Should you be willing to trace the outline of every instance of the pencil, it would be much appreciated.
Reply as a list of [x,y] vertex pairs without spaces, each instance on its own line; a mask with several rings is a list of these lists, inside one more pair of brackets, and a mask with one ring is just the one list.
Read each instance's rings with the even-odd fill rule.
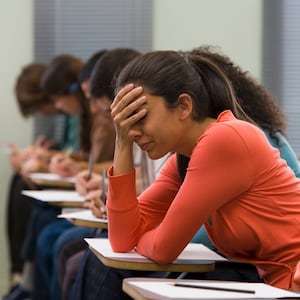
[[102,169],[102,200],[105,205],[106,203],[106,198],[107,200],[106,191],[107,187],[106,180],[106,176],[107,178],[106,174],[107,170],[106,169]]
[[94,162],[94,158],[92,153],[90,153],[89,158],[88,167],[88,171],[87,180],[89,181],[91,179],[92,175]]
[[174,283],[174,286],[179,287],[193,288],[202,289],[212,290],[219,291],[231,292],[244,293],[255,294],[255,291],[253,290],[240,289],[230,288],[225,288],[210,286],[195,285],[182,283]]

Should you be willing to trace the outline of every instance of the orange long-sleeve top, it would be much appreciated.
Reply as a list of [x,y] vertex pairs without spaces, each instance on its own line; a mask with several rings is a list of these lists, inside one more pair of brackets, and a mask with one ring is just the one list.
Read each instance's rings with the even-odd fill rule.
[[246,122],[236,119],[230,111],[224,111],[218,118],[199,138],[197,144],[192,152],[184,181],[181,183],[178,173],[175,155],[171,156],[164,166],[159,177],[150,187],[137,198],[135,191],[135,172],[112,176],[112,167],[109,171],[109,187],[107,204],[109,233],[109,238],[114,251],[123,252],[135,249],[143,255],[159,263],[168,263],[174,260],[191,240],[201,225],[205,224],[208,234],[219,250],[226,256],[231,259],[253,263],[266,283],[283,288],[290,288],[297,263],[300,259],[300,182],[284,160],[280,158],[279,151],[271,146],[260,129]]

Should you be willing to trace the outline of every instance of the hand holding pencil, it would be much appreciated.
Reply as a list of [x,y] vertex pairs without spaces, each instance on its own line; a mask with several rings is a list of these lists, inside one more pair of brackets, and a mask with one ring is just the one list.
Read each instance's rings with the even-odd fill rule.
[[80,172],[76,175],[76,180],[75,187],[77,192],[81,195],[86,195],[91,191],[100,189],[102,184],[102,177],[101,175],[94,172],[90,174],[89,170],[85,170]]
[[105,204],[102,200],[102,198],[103,190],[99,189],[97,190],[91,191],[86,197],[87,201],[88,199],[90,204],[89,207],[90,211],[91,210],[93,215],[98,218],[106,218],[106,209]]
[[58,153],[54,155],[51,159],[49,166],[49,171],[64,177],[70,177],[75,175],[78,171],[78,167],[76,163],[70,156],[69,151],[66,152]]

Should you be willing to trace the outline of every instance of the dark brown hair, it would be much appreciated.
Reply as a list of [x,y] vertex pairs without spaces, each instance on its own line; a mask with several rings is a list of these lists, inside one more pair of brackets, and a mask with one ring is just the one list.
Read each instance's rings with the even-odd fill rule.
[[21,71],[16,80],[15,89],[15,94],[20,112],[24,117],[28,117],[37,111],[38,111],[40,106],[53,102],[48,95],[44,92],[40,86],[40,81],[46,69],[46,64],[33,63],[24,67]]
[[122,69],[131,61],[135,58],[142,54],[135,49],[127,48],[116,48],[106,52],[97,62],[95,66],[91,75],[90,89],[91,93],[94,98],[99,98],[105,96],[112,100],[113,100],[114,96],[115,82],[117,77]]
[[83,67],[84,63],[81,59],[75,56],[71,55],[64,54],[56,56],[50,63],[48,67],[43,76],[41,81],[41,85],[44,91],[50,96],[61,96],[65,95],[74,94],[77,98],[79,102],[81,108],[80,121],[80,149],[86,153],[89,153],[91,148],[91,140],[90,136],[91,128],[91,117],[89,105],[85,98],[82,90],[79,83],[79,75]]
[[267,129],[271,137],[278,141],[276,134],[277,131],[284,135],[286,134],[286,118],[276,99],[273,96],[268,89],[257,80],[248,72],[244,71],[227,56],[222,53],[217,47],[207,46],[202,46],[192,50],[191,54],[207,58],[214,62],[217,66],[221,68],[231,82],[234,92],[236,98],[243,109],[247,114],[250,117],[263,129]]

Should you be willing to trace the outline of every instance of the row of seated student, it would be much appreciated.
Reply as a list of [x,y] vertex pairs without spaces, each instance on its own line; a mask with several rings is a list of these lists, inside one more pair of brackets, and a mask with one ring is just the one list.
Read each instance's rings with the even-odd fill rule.
[[[103,83],[94,93],[93,97],[97,97],[102,99],[101,104],[97,105],[98,101],[94,101],[91,97],[89,90],[89,77],[93,66],[100,57],[108,51],[104,50],[100,51],[92,56],[81,71],[79,77],[80,87],[85,94],[85,102],[89,103],[93,119],[93,127],[91,132],[92,152],[96,158],[101,158],[105,163],[95,165],[95,169],[101,170],[111,164],[113,154],[115,137],[114,128],[108,108],[112,100],[112,90],[111,81],[113,80],[115,67],[119,71],[120,66],[139,54],[136,50],[124,48],[111,51],[102,64],[105,68],[105,72],[100,69],[96,79]],[[57,108],[67,113],[75,113],[77,105],[73,94],[79,87],[73,83],[76,74],[71,73],[78,70],[79,59],[68,55],[63,55],[55,58],[49,65],[41,81],[43,90],[54,99]],[[55,217],[58,212],[59,208],[53,208],[46,205],[38,205],[33,214],[32,221],[29,226],[23,250],[23,256],[25,259],[25,266],[22,273],[22,279],[18,287],[13,287],[9,296],[12,294],[26,297],[32,285],[31,283],[32,273],[38,274],[34,277],[41,281],[45,276],[39,276],[39,270],[40,264],[35,264],[35,268],[33,269],[35,246],[38,234],[46,224],[53,222],[55,227],[55,235],[70,226],[69,222],[60,220]],[[82,162],[79,167],[77,162],[69,158],[63,158],[61,153],[53,155],[49,165],[49,170],[63,176],[74,176],[82,167]],[[35,157],[31,157],[31,165],[43,164]],[[71,85],[72,93],[68,95],[64,93],[67,85]],[[51,249],[50,245],[52,241],[47,241],[47,245],[46,249]],[[87,118],[81,117],[83,126]],[[50,239],[55,239],[51,229],[51,235]],[[36,284],[39,289],[42,285]],[[37,294],[38,289],[34,289]],[[84,233],[87,231],[82,229]],[[46,272],[41,272],[42,275]],[[88,129],[84,131],[87,133]]]
[[[37,299],[41,298],[46,299],[59,299],[60,295],[60,289],[58,284],[57,267],[56,263],[58,259],[58,254],[65,243],[69,241],[81,240],[85,237],[92,236],[95,230],[83,227],[77,227],[73,225],[67,220],[57,219],[43,229],[38,238],[35,259],[36,267],[34,277],[33,299]],[[110,121],[113,128],[114,128],[110,112],[110,108],[113,98],[113,87],[112,83],[117,73],[131,60],[141,54],[133,49],[124,48],[110,49],[100,57],[93,68],[90,81],[90,102],[94,109],[99,108],[105,112],[106,116]],[[115,149],[111,149],[112,156]],[[98,145],[100,141],[95,141]],[[48,251],[43,251],[46,247]],[[113,140],[115,140],[115,134]]]
[[75,152],[78,148],[78,144],[76,118],[70,115],[60,112],[55,106],[53,101],[40,87],[40,81],[47,67],[45,64],[37,63],[30,63],[21,69],[20,73],[17,77],[15,85],[15,96],[21,115],[25,118],[36,116],[40,119],[45,119],[48,125],[49,117],[51,120],[50,125],[42,128],[35,128],[34,135],[37,137],[33,145],[25,149],[21,149],[15,144],[11,142],[8,146],[10,147],[11,153],[9,157],[12,168],[14,172],[10,183],[7,204],[7,224],[8,248],[10,256],[10,273],[12,278],[16,275],[21,272],[23,263],[20,257],[20,250],[26,231],[26,227],[32,206],[29,198],[21,195],[21,190],[30,188],[32,185],[27,182],[22,175],[27,172],[28,168],[32,168],[32,163],[26,163],[29,156],[36,152],[36,155],[42,154],[44,149],[53,150],[58,150],[71,149]]
[[[259,231],[251,218],[258,215],[258,220],[264,224],[265,213],[258,210],[263,199],[270,199],[273,205],[281,202],[282,192],[289,186],[290,202],[282,208],[288,215],[293,214],[289,205],[297,203],[299,197],[296,188],[299,171],[296,156],[285,139],[285,122],[283,113],[267,90],[250,76],[232,63],[227,57],[214,53],[209,48],[201,47],[189,52],[154,52],[140,56],[122,72],[118,79],[117,90],[121,88],[112,106],[112,113],[118,133],[114,163],[114,168],[109,170],[109,190],[116,199],[111,199],[108,193],[108,212],[111,244],[116,251],[126,251],[134,247],[140,252],[155,261],[165,263],[173,260],[190,240],[201,242],[207,240],[207,233],[203,228],[204,221],[201,211],[209,210],[210,204],[203,198],[204,204],[193,204],[199,216],[195,222],[195,214],[187,209],[188,214],[177,215],[188,228],[172,226],[177,229],[181,239],[174,241],[171,232],[164,236],[167,241],[160,241],[160,252],[156,252],[149,243],[153,238],[151,233],[157,231],[160,237],[166,210],[176,210],[176,201],[172,202],[178,190],[184,189],[187,181],[193,186],[193,169],[197,166],[189,162],[189,156],[195,153],[197,143],[205,143],[205,138],[201,134],[210,135],[211,128],[222,128],[217,139],[213,137],[212,151],[193,160],[208,160],[208,166],[203,162],[204,168],[197,176],[205,182],[205,176],[211,174],[213,179],[217,179],[220,191],[212,191],[216,184],[203,186],[213,195],[217,194],[224,203],[217,204],[219,211],[233,200],[237,210],[255,191],[257,200],[250,199],[255,209],[244,212],[247,226],[256,231],[260,239],[267,233]],[[89,299],[97,296],[101,299],[127,299],[121,288],[122,277],[136,276],[137,272],[116,270],[105,267],[87,250],[85,254],[70,295],[70,299]],[[155,149],[147,149],[149,157],[153,159],[161,158],[171,152],[177,153],[177,164],[173,154],[162,168],[161,173],[151,186],[139,196],[139,202],[135,202],[134,192],[137,188],[131,184],[133,175],[132,142],[138,142],[137,137],[142,136],[142,129],[146,128],[154,135],[164,134],[155,129],[162,121],[160,114],[165,115],[164,121],[170,122],[164,133],[178,138],[178,133],[182,134],[177,142],[164,135],[165,140],[159,138]],[[251,243],[244,246],[253,250],[249,256],[243,257],[245,249],[239,240],[244,240],[242,234],[234,236],[236,243],[235,249],[227,249],[211,226],[209,219],[206,225],[210,238],[215,242],[209,244],[228,257],[252,263],[260,270],[264,270],[266,274],[262,279],[273,285],[286,288],[295,288],[294,282],[290,280],[291,272],[295,271],[295,262],[292,271],[287,270],[283,278],[273,272],[274,263],[272,256],[277,251],[281,251],[279,244],[273,253],[266,248],[267,241],[260,240],[266,253],[255,253],[257,244]],[[159,223],[155,221],[151,228],[144,229],[140,234],[136,233],[136,240],[132,242],[127,239],[133,221],[125,217],[120,222],[114,215],[115,205],[127,206],[118,200],[123,197],[123,202],[139,204],[141,210],[146,203],[149,195],[158,199],[169,199]],[[261,281],[255,268],[234,270],[234,266],[230,266],[232,273],[231,279]],[[234,172],[226,182],[232,190],[241,189],[241,183],[247,182],[247,189],[239,190],[235,197],[227,199],[225,191],[233,192],[223,184],[225,168]],[[124,188],[117,188],[119,178],[131,187],[132,192],[128,198]],[[275,180],[275,190],[272,180],[275,171],[268,164],[275,168],[284,183],[284,188]],[[234,227],[230,229],[213,217],[214,223],[222,228],[220,232],[233,230],[239,232],[240,228]],[[186,126],[197,134],[190,140],[184,139]],[[174,104],[163,104],[163,108],[157,104],[167,100],[171,101],[178,100],[174,119]],[[258,183],[267,189],[274,187],[272,195],[259,190]],[[198,193],[192,194],[186,191],[178,198],[199,197]],[[294,220],[284,218],[284,222],[292,228],[295,227]],[[234,141],[237,150],[225,142],[226,137]],[[144,226],[139,216],[132,214],[133,220]],[[182,125],[183,120],[189,121],[174,131],[174,122]],[[224,280],[224,271],[212,275]],[[237,117],[248,122],[236,120],[227,110],[231,110]],[[168,243],[176,245],[175,249],[161,245]],[[171,178],[171,186],[166,186],[166,178]],[[274,211],[269,204],[265,204],[264,209]],[[240,133],[232,138],[231,129]],[[157,276],[156,273],[142,273],[146,276]],[[164,252],[171,250],[165,258],[161,258]],[[218,167],[214,166],[213,158],[217,158]],[[130,151],[121,152],[120,145]],[[277,227],[278,221],[274,215],[274,226]],[[140,85],[144,88],[134,87],[131,82]],[[269,144],[279,148],[280,152],[274,150]],[[260,178],[262,171],[270,173]],[[209,197],[208,191],[203,191],[204,197]],[[257,125],[264,131],[264,135],[257,129]],[[226,135],[221,131],[230,128]],[[167,195],[163,190],[162,186],[167,187]],[[174,86],[178,89],[174,98]],[[151,99],[160,95],[163,99]],[[204,119],[198,116],[202,111]],[[242,228],[245,234],[249,234],[246,229]],[[210,216],[217,213],[213,209]],[[197,187],[201,183],[197,178]],[[186,220],[192,215],[192,221]],[[200,119],[195,122],[195,115]],[[279,158],[279,153],[286,161]],[[280,265],[286,266],[283,260]],[[191,111],[195,114],[191,119]],[[239,143],[247,146],[239,147]],[[122,235],[115,233],[123,231]],[[146,97],[141,96],[142,92]]]
[[[72,152],[70,157],[62,159],[64,152],[50,151],[46,148],[42,147],[37,147],[32,149],[29,157],[22,157],[22,168],[19,169],[23,179],[30,172],[37,171],[52,170],[61,175],[73,176],[79,171],[87,167],[87,160],[89,153],[93,153],[96,170],[110,165],[113,155],[115,136],[114,126],[111,120],[103,115],[108,115],[99,110],[90,112],[89,103],[85,98],[82,90],[79,84],[88,80],[88,65],[84,67],[82,60],[72,55],[59,55],[52,60],[35,81],[36,87],[35,92],[39,91],[51,99],[55,109],[73,117],[71,118],[69,135],[75,140],[79,147],[70,147],[70,144],[67,145],[68,152],[71,148]],[[61,209],[54,207],[33,200],[34,205],[30,215],[25,238],[22,245],[17,250],[19,255],[22,246],[22,258],[26,261],[23,268],[20,285],[27,289],[31,288],[31,279],[33,270],[33,266],[32,262],[34,255],[35,244],[38,233],[47,223],[55,219]],[[23,185],[16,196],[20,198],[21,190],[25,188]],[[16,295],[18,289],[14,286],[12,289]],[[93,148],[91,144],[91,139],[95,140]],[[98,55],[105,53],[105,50],[101,50]]]
[[[70,109],[66,110],[62,110],[54,99],[40,87],[41,81],[52,65],[48,65],[36,79],[36,89],[31,91],[32,94],[44,93],[43,94],[45,98],[40,100],[42,104],[45,99],[50,99],[56,111],[62,111],[69,117],[68,120],[67,134],[65,142],[66,142],[64,149],[78,153],[81,147],[81,153],[88,152],[90,143],[88,139],[84,135],[84,131],[89,132],[90,124],[84,121],[88,116],[87,104],[83,101],[83,97],[78,92],[78,96],[74,97],[75,100],[70,101]],[[34,223],[39,230],[50,220],[57,217],[56,216],[60,209],[54,207],[50,207],[37,201],[30,200],[31,204],[26,226],[23,227],[26,229],[24,240],[18,241],[20,245],[22,241],[22,246],[16,249],[24,262],[24,258],[20,254],[20,248],[26,249],[28,250],[22,250],[31,256],[33,251],[30,247],[32,238],[38,232],[30,230]],[[19,173],[21,176],[21,181],[27,183],[26,177],[29,172],[38,171],[47,171],[49,161],[52,155],[59,155],[57,152],[49,151],[48,147],[38,145],[30,148],[29,154],[27,150],[20,154],[21,158],[20,163]],[[67,81],[77,82],[76,76],[83,64],[81,60],[75,57],[64,55],[57,58],[57,60],[61,60],[73,67],[73,75],[69,72]],[[29,201],[27,198],[21,195],[21,190],[14,190],[15,199],[8,200],[18,204],[25,198],[25,203]],[[82,138],[81,145],[79,145],[79,116],[83,121],[84,126],[81,129],[81,136]],[[32,268],[31,264],[25,264],[23,270],[27,273],[31,273]],[[21,276],[21,281],[26,286],[31,284],[22,277]],[[48,211],[45,216],[40,215],[40,211]],[[15,150],[12,155],[16,155]],[[27,188],[23,184],[22,188]],[[66,84],[65,80],[62,84]],[[72,93],[76,92],[75,89]]]

